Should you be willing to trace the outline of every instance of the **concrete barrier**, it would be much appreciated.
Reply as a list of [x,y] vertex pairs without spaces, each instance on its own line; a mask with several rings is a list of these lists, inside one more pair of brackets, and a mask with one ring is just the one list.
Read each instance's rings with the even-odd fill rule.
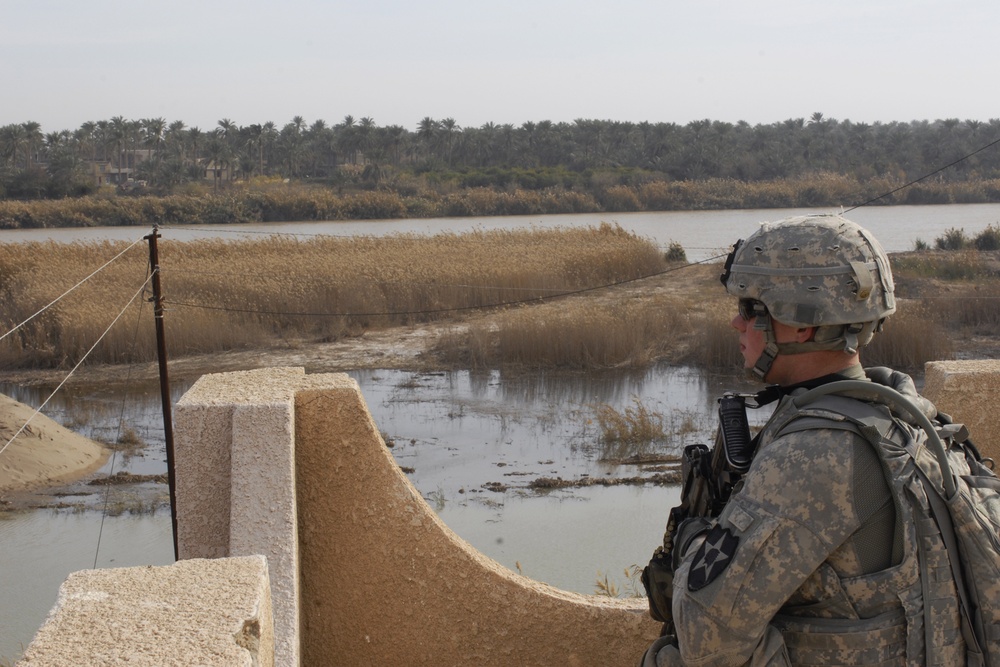
[[939,410],[951,416],[955,422],[963,423],[970,429],[971,439],[985,456],[1000,462],[1000,409],[993,405],[993,399],[1000,395],[1000,360],[954,360],[929,362],[925,367],[925,379],[922,394],[936,405]]
[[264,554],[269,560],[274,601],[276,664],[283,665],[540,665],[604,666],[635,663],[660,629],[646,614],[645,600],[620,600],[565,592],[513,573],[475,550],[444,525],[401,471],[384,443],[355,382],[344,374],[306,375],[302,369],[281,368],[203,376],[179,401],[175,415],[179,545],[181,557]]
[[77,667],[85,665],[128,665],[138,667],[160,667],[164,665],[198,665],[206,667],[272,667],[274,651],[270,591],[265,558],[259,557],[182,561],[166,567],[138,567],[81,571],[71,574],[61,586],[55,607],[25,652],[17,667]]

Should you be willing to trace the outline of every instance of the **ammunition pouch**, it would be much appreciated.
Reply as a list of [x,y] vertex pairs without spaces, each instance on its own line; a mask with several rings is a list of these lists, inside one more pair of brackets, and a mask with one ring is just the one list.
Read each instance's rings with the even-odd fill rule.
[[649,563],[643,570],[641,580],[646,592],[651,617],[655,620],[670,625],[672,617],[672,595],[674,572],[674,568],[671,555],[664,552],[663,547],[657,547]]

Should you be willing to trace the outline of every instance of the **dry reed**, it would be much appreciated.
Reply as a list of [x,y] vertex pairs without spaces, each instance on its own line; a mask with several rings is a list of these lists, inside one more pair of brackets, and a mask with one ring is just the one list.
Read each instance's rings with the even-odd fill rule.
[[948,334],[926,306],[918,302],[903,302],[898,305],[897,312],[885,322],[883,331],[875,335],[870,344],[861,349],[861,359],[864,366],[885,366],[906,370],[920,370],[927,361],[948,359],[953,357],[953,346]]
[[474,324],[441,337],[434,351],[443,363],[477,369],[517,366],[524,368],[567,368],[572,369],[645,367],[676,348],[676,339],[687,340],[691,334],[690,319],[680,314],[684,308],[684,302],[676,297],[656,295],[649,298],[628,300],[566,299],[542,305],[527,306],[507,311],[490,324]]
[[[247,241],[208,240],[193,242],[160,241],[160,265],[168,314],[165,321],[171,357],[271,343],[282,337],[328,340],[367,328],[433,320],[454,315],[456,311],[524,301],[640,277],[664,269],[663,256],[653,243],[610,224],[592,228],[479,231],[431,236],[402,235],[383,237],[271,237]],[[147,278],[146,246],[140,243],[80,288],[0,343],[0,363],[10,367],[56,367],[75,363],[97,339]],[[6,333],[127,247],[128,243],[44,243],[0,245],[0,330]],[[123,315],[91,358],[98,363],[153,359],[155,351],[149,308],[143,317],[141,298]]]

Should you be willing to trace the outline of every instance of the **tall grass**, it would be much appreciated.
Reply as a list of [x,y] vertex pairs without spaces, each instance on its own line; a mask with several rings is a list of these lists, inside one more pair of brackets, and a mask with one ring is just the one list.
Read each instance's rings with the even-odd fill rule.
[[[270,343],[283,337],[329,340],[368,328],[453,317],[456,310],[527,300],[634,278],[663,270],[664,258],[655,245],[615,226],[605,224],[594,228],[481,231],[431,236],[269,238],[246,241],[160,242],[160,265],[168,315],[164,319],[171,357]],[[0,364],[18,367],[57,367],[75,363],[98,338],[147,277],[147,247],[141,243],[75,291],[0,343]],[[46,242],[0,245],[0,332],[8,332],[124,249],[128,243],[115,242],[61,244]],[[155,358],[150,309],[140,299],[123,315],[91,358],[98,363]]]

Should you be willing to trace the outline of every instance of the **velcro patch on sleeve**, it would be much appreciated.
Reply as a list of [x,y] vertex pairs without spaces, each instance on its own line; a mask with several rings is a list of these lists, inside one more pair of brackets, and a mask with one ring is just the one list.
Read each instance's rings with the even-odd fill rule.
[[694,592],[703,588],[716,579],[728,566],[731,562],[739,544],[739,538],[728,529],[722,527],[717,524],[706,536],[693,561],[689,572],[687,586],[689,591]]

